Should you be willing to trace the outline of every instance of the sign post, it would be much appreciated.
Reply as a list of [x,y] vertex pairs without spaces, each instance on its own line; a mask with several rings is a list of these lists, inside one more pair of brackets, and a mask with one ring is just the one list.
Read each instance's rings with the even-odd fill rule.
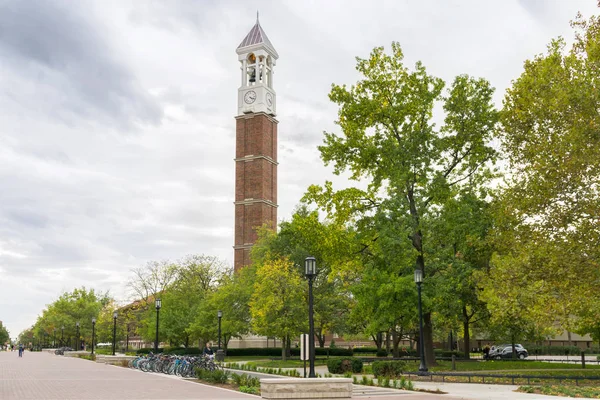
[[300,337],[300,359],[304,361],[304,378],[306,378],[306,362],[309,358],[310,357],[309,346],[309,338],[308,340],[309,335],[307,334],[301,334]]

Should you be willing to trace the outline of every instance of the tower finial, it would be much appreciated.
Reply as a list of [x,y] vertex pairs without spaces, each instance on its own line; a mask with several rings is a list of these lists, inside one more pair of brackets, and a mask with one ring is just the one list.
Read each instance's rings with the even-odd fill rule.
[[257,20],[256,21],[258,25],[259,22],[259,12],[257,9]]

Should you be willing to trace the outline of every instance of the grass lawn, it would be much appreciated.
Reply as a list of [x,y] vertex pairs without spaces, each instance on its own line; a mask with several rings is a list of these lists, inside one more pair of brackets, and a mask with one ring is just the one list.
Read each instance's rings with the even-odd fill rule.
[[269,357],[263,356],[237,356],[233,357],[225,357],[224,362],[237,362],[246,361],[265,360],[265,361],[269,360]]
[[542,386],[522,386],[516,391],[527,393],[532,393],[548,395],[563,396],[571,397],[600,398],[600,387],[579,387],[556,385],[546,385]]
[[[593,374],[600,375],[600,366],[596,365],[587,364],[585,369],[581,369],[581,364],[551,363],[539,361],[497,361],[491,360],[489,361],[456,361],[456,372],[467,371],[473,372],[486,371],[491,371],[491,373],[495,373],[499,371],[515,373],[524,373],[519,370],[544,370],[541,374],[547,374],[546,370],[572,370],[587,371]],[[452,365],[451,361],[438,361],[438,365],[430,367],[429,370],[433,372],[452,371]],[[407,362],[407,371],[417,371],[419,364],[416,362]]]
[[[264,360],[262,361],[252,361],[248,363],[254,365],[258,367],[267,368],[299,368],[304,366],[304,361],[298,360],[289,360],[285,361],[279,360]],[[316,358],[315,361],[315,366],[323,365],[327,365],[327,359],[320,359]],[[307,365],[308,367],[308,360]]]

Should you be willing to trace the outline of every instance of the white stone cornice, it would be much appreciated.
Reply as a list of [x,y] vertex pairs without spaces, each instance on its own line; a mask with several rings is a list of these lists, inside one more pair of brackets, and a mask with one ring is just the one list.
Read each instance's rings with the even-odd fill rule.
[[249,198],[241,201],[235,201],[234,204],[237,205],[250,205],[259,203],[263,203],[269,205],[273,207],[278,208],[278,205],[269,200]]
[[262,155],[248,155],[243,157],[234,159],[235,162],[250,162],[259,159],[263,159],[269,162],[274,165],[278,165],[279,163],[272,159],[271,157]]

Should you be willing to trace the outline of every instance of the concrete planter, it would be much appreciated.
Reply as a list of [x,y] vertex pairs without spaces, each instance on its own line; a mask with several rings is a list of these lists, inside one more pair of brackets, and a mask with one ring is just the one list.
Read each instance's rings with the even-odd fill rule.
[[269,399],[326,399],[351,398],[352,392],[352,380],[347,378],[281,378],[277,379],[261,379],[261,392],[262,398]]

